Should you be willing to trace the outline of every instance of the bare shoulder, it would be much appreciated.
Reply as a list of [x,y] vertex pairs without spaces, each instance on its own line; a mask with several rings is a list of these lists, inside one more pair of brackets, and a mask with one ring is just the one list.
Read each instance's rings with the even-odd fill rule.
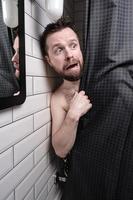
[[51,100],[51,107],[53,104],[54,108],[55,106],[59,106],[63,108],[65,105],[65,97],[63,93],[62,92],[61,88],[57,89],[52,95]]
[[51,98],[51,106],[52,122],[52,133],[54,134],[59,128],[63,122],[64,119],[66,115],[66,108],[65,110],[66,104],[65,97],[62,92],[62,90],[58,89],[53,93],[53,94]]
[[51,105],[55,104],[53,105],[55,106],[59,106],[57,105],[63,106],[64,98],[64,96],[59,89],[57,90],[52,94],[51,101]]

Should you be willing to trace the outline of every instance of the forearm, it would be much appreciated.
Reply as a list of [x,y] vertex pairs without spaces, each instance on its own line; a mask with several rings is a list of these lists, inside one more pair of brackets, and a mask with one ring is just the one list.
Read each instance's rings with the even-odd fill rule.
[[78,125],[78,121],[80,120],[76,119],[69,114],[71,113],[67,113],[67,114],[62,124],[62,125],[59,130],[58,130],[54,133],[52,135],[52,144],[56,153],[59,157],[66,157],[66,156],[70,151],[74,144],[76,136],[77,129]]

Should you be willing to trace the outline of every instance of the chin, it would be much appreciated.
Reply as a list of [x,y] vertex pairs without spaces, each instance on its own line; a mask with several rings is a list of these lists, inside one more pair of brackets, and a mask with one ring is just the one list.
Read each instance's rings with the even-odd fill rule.
[[77,81],[81,79],[83,73],[79,73],[81,74],[78,74],[66,76],[62,77],[66,80],[71,81]]
[[16,70],[15,73],[16,78],[19,78],[20,74],[19,70]]
[[77,81],[81,79],[81,75],[79,76],[73,77],[75,76],[68,77],[64,77],[65,80],[75,82],[73,81]]

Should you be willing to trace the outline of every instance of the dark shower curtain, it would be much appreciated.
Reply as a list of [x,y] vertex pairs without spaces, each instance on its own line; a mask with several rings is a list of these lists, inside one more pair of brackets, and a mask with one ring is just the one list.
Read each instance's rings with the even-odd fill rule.
[[133,200],[133,0],[86,0],[86,11],[85,15],[84,40],[85,71],[81,83],[81,89],[85,90],[91,100],[93,106],[90,112],[80,119],[76,141],[71,154],[71,167],[69,176],[63,196],[63,200]]

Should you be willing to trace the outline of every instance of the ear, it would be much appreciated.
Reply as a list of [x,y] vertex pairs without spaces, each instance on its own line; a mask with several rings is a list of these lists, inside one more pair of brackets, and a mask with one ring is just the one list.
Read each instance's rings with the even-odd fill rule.
[[51,62],[50,61],[49,56],[45,56],[44,59],[44,60],[47,64],[51,66]]

